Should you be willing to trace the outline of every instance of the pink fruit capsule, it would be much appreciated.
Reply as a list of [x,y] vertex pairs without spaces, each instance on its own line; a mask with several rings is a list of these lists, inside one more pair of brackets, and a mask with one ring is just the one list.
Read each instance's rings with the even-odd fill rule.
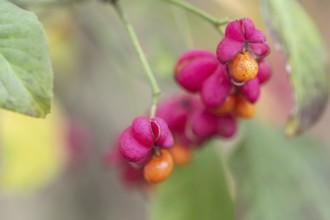
[[126,184],[138,183],[143,181],[144,180],[143,177],[142,169],[135,169],[135,168],[128,165],[127,166],[123,168],[122,173],[122,181]]
[[181,94],[170,98],[160,103],[157,109],[157,113],[156,114],[157,116],[162,118],[167,124],[170,130],[174,133],[179,133],[184,131],[186,126],[186,124],[190,116],[189,116],[200,103],[200,101],[195,97],[191,95],[185,94]]
[[183,108],[181,107],[179,103],[176,99],[176,97],[175,97],[168,100],[164,101],[158,106],[156,115],[159,117],[163,118],[167,123],[169,128],[172,132],[179,132],[184,130],[188,117],[187,111]]
[[202,100],[206,107],[210,108],[214,108],[218,107],[223,104],[225,100],[229,94],[232,88],[232,86],[227,76],[227,72],[225,68],[222,66],[218,68],[216,72],[205,81],[202,88],[201,93]]
[[253,79],[247,82],[243,85],[239,87],[239,90],[241,94],[245,97],[245,99],[251,103],[255,103],[258,99],[260,95],[260,86],[258,77]]
[[146,147],[147,147],[151,148],[154,144],[154,139],[152,130],[150,124],[150,119],[147,117],[143,116],[139,116],[134,119],[132,123],[132,133],[135,139],[141,144]]
[[229,62],[239,53],[245,50],[250,52],[253,57],[259,59],[264,57],[268,55],[270,51],[270,49],[265,36],[260,30],[256,29],[251,19],[247,18],[243,18],[243,19],[231,21],[228,24],[225,31],[225,36],[219,43],[216,51],[218,60],[223,64],[227,64]]
[[212,137],[217,131],[217,117],[212,114],[205,109],[202,110],[194,116],[194,118],[192,121],[192,130],[195,135],[199,138],[203,139]]
[[259,70],[257,76],[258,80],[259,78],[259,83],[262,84],[266,82],[270,79],[271,75],[271,69],[268,64],[264,61],[264,59],[260,60],[259,66]]
[[172,147],[173,143],[174,145],[174,140],[171,132],[168,127],[166,122],[161,118],[157,117],[156,117],[152,119],[150,123],[154,136],[154,142],[156,146],[167,148]]
[[171,147],[174,143],[172,134],[169,129],[165,121],[158,117],[151,119],[147,118],[149,117],[139,116],[133,121],[132,126],[128,127],[121,135],[119,141],[119,150],[123,157],[132,162],[136,162],[140,161],[147,156],[150,151],[151,151],[153,146],[165,147],[166,148]]
[[220,116],[218,119],[218,128],[217,134],[222,137],[225,138],[230,138],[234,136],[236,134],[237,130],[237,120],[231,115],[227,115],[225,116]]
[[185,53],[180,57],[175,67],[175,79],[182,87],[191,92],[196,92],[200,90],[203,82],[212,74],[213,74],[217,67],[218,63],[216,58],[214,54],[208,51],[204,50],[193,50]]
[[150,148],[143,145],[135,139],[131,127],[128,127],[121,135],[119,141],[120,145],[119,150],[123,157],[129,161],[136,162],[141,160],[149,154]]

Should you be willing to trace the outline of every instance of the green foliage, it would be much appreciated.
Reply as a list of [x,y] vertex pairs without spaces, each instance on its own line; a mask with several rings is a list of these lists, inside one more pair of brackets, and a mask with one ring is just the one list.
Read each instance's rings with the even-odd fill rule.
[[200,220],[204,219],[211,220],[230,220],[234,219],[234,209],[232,200],[230,198],[228,191],[222,162],[217,150],[211,146],[206,146],[205,148],[197,152],[194,157],[192,163],[182,168],[177,168],[170,178],[158,186],[150,208],[152,220]]
[[36,117],[43,117],[50,112],[52,93],[52,71],[47,42],[45,34],[42,26],[35,15],[31,12],[22,9],[4,0],[0,0],[0,107],[17,112]]
[[319,118],[325,107],[328,99],[329,87],[329,75],[326,70],[326,57],[324,48],[317,29],[310,18],[299,3],[295,0],[263,0],[263,12],[274,39],[277,46],[281,46],[288,63],[287,67],[294,91],[295,104],[292,115],[287,124],[287,134],[291,136],[303,131],[309,127]]
[[235,175],[238,200],[237,209],[238,219],[251,220],[326,220],[330,219],[330,212],[329,208],[330,200],[330,190],[326,181],[326,175],[330,175],[328,169],[330,165],[328,158],[321,149],[319,145],[305,138],[298,138],[290,140],[285,139],[281,134],[275,130],[260,126],[253,123],[248,123],[248,129],[244,139],[241,145],[232,158],[232,166]]

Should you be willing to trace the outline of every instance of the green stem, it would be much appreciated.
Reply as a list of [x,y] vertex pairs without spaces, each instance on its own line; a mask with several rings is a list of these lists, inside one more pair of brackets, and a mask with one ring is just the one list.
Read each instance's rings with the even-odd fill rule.
[[152,93],[152,102],[150,112],[150,118],[151,118],[155,117],[158,100],[161,92],[157,82],[153,73],[148,63],[145,55],[139,42],[136,34],[128,18],[124,12],[119,1],[115,0],[111,2],[120,19],[124,25],[130,39],[136,52],[142,66],[144,70],[144,72],[149,81],[151,87]]
[[221,28],[221,26],[225,25],[229,22],[229,18],[219,19],[210,15],[204,11],[192,5],[191,4],[181,0],[162,0],[164,1],[182,8],[198,16],[208,22],[215,27],[216,30],[219,31],[220,34],[223,34],[223,32]]
[[47,2],[36,0],[31,1],[17,0],[11,0],[11,2],[23,8],[34,7],[58,7],[70,5],[76,3],[81,3],[86,1],[84,0],[65,0],[51,1]]

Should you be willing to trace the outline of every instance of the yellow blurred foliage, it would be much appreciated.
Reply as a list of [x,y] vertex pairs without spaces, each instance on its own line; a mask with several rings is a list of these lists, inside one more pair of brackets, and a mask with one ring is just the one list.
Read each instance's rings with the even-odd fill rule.
[[49,45],[51,57],[56,73],[72,73],[75,69],[78,61],[78,57],[76,45],[76,41],[74,38],[75,36],[76,26],[71,16],[69,11],[65,10],[60,10],[53,13],[48,16],[43,21],[47,36]]
[[63,120],[59,110],[53,108],[53,112],[45,119],[37,119],[3,110],[0,111],[0,172],[0,191],[18,192],[25,192],[37,189],[47,183],[53,178],[59,174],[63,167],[66,161],[65,154],[65,147],[63,135]]

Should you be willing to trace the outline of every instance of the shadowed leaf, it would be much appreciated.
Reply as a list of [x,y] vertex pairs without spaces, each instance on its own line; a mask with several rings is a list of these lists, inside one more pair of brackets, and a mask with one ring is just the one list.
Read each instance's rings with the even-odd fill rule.
[[330,212],[329,208],[330,200],[330,189],[325,177],[330,175],[329,168],[330,166],[329,159],[322,150],[319,145],[305,138],[285,139],[281,133],[275,130],[260,126],[253,123],[248,123],[247,133],[241,145],[232,157],[231,162],[235,177],[237,192],[237,212],[239,220],[277,220],[282,219],[289,220],[326,220],[330,219]]
[[196,153],[191,164],[181,168],[177,168],[170,178],[158,186],[150,207],[151,215],[151,220],[200,220],[204,219],[211,220],[234,220],[234,210],[233,203],[229,196],[227,185],[225,179],[222,163],[218,154],[214,147],[206,146],[205,148],[197,152]]
[[327,104],[329,89],[329,75],[326,70],[326,57],[324,47],[318,31],[310,18],[299,3],[295,0],[262,0],[264,17],[266,18],[267,26],[270,30],[275,42],[275,46],[281,49],[287,61],[287,68],[294,92],[295,105],[287,124],[286,132],[288,136],[293,136],[307,129],[318,120]]

